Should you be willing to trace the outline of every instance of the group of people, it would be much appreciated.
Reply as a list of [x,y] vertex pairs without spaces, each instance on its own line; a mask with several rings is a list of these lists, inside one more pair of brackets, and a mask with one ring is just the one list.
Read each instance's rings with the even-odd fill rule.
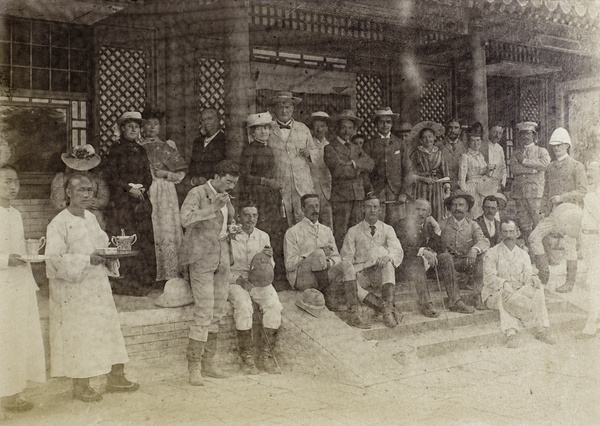
[[[238,163],[228,158],[228,146],[218,112],[210,108],[201,112],[202,135],[195,141],[190,162],[185,162],[173,142],[159,140],[161,113],[151,110],[124,113],[117,123],[119,139],[102,160],[90,146],[79,147],[61,157],[67,168],[52,181],[52,201],[61,211],[47,227],[46,269],[50,284],[50,329],[51,375],[73,378],[73,398],[88,402],[103,399],[89,384],[89,378],[107,373],[107,391],[132,392],[140,387],[124,377],[124,364],[128,360],[111,292],[140,295],[175,280],[190,290],[194,305],[187,352],[190,385],[203,386],[203,377],[226,378],[216,359],[219,324],[229,300],[232,304],[243,373],[282,373],[274,353],[283,309],[273,283],[277,278],[286,280],[293,289],[303,292],[301,306],[308,306],[319,291],[328,307],[345,310],[348,324],[362,329],[371,327],[358,308],[361,303],[381,314],[385,326],[394,327],[400,322],[395,307],[396,282],[406,281],[415,286],[420,312],[429,318],[439,316],[431,300],[427,274],[432,274],[445,285],[449,310],[470,315],[477,309],[498,309],[501,326],[510,347],[518,346],[520,321],[533,327],[536,339],[554,344],[543,294],[550,273],[543,240],[549,233],[561,234],[567,257],[567,280],[557,291],[573,290],[577,264],[576,243],[579,233],[590,257],[599,247],[600,166],[593,162],[588,169],[593,189],[588,193],[585,168],[567,154],[571,143],[567,130],[558,127],[548,142],[557,158],[552,162],[546,149],[537,145],[536,123],[519,123],[517,145],[508,163],[514,179],[509,193],[517,205],[517,219],[499,221],[499,214],[506,206],[507,163],[500,143],[504,129],[494,125],[487,140],[482,126],[476,122],[463,134],[459,122],[397,124],[398,115],[386,106],[374,114],[377,136],[371,139],[356,133],[363,120],[347,109],[332,117],[322,111],[312,113],[308,126],[293,119],[294,107],[302,100],[286,91],[274,95],[270,111],[250,115],[246,122],[248,142]],[[6,230],[0,257],[1,284],[10,297],[2,298],[2,335],[12,336],[17,326],[28,331],[14,335],[16,345],[0,350],[1,369],[10,373],[0,387],[4,408],[18,412],[32,407],[19,397],[27,379],[44,380],[45,375],[33,276],[24,258],[24,239],[19,213],[8,204],[18,194],[18,174],[9,165],[0,168],[0,210]],[[117,260],[97,254],[110,243],[107,235],[136,235],[138,255]],[[600,305],[595,303],[582,337],[595,336]],[[262,315],[260,337],[252,334],[254,309]],[[176,185],[185,188],[181,206]]]

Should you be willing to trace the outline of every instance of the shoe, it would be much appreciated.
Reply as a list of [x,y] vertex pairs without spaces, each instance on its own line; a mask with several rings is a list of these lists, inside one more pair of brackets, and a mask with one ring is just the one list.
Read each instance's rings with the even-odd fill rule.
[[244,375],[255,375],[259,374],[259,371],[253,359],[251,358],[246,358],[248,359],[243,359],[242,364],[242,371]]
[[134,392],[140,389],[139,383],[132,382],[128,380],[123,376],[117,379],[107,379],[106,392],[109,393],[117,393],[130,392]]
[[439,313],[433,308],[433,306],[432,302],[428,302],[427,304],[423,305],[421,305],[420,310],[423,315],[430,318],[435,318],[439,317]]
[[203,377],[207,377],[220,379],[229,378],[230,376],[221,370],[216,364],[213,359],[203,359],[202,364],[201,373]]
[[99,402],[103,400],[103,396],[97,392],[92,388],[88,385],[86,386],[75,386],[73,389],[73,398],[85,402]]
[[517,332],[506,337],[507,345],[508,348],[518,348],[520,345],[520,340],[517,334]]
[[200,368],[196,368],[189,371],[189,381],[190,385],[195,386],[204,386],[203,378],[201,373],[201,369]]
[[547,344],[552,345],[556,344],[556,340],[555,338],[549,330],[545,329],[536,333],[535,338]]
[[386,327],[391,328],[397,327],[398,323],[395,314],[392,310],[384,307],[383,317],[383,321]]
[[264,353],[259,356],[258,365],[259,369],[268,373],[269,374],[282,374],[280,367],[277,364],[274,359],[269,356],[266,356]]
[[348,325],[349,325],[356,328],[363,329],[370,329],[372,325],[368,322],[362,319],[356,311],[350,311],[346,321]]
[[475,299],[475,309],[478,310],[486,310],[488,309],[484,303],[483,302],[480,295],[477,295]]
[[558,293],[568,293],[573,291],[575,283],[573,282],[569,283],[566,283],[563,285],[555,289],[557,290],[554,290]]
[[454,305],[449,307],[450,311],[455,312],[469,314],[475,313],[475,309],[471,306],[466,305],[462,300],[458,300]]
[[35,406],[32,402],[24,400],[19,394],[12,396],[3,398],[2,404],[2,408],[7,411],[16,412],[23,412],[31,410]]
[[591,339],[595,337],[596,335],[596,333],[593,334],[585,333],[582,332],[577,334],[574,337],[577,339]]

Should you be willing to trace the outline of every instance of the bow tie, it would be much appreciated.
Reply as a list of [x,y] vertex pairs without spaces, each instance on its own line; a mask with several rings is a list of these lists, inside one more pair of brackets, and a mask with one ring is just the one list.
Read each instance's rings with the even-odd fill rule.
[[291,123],[290,125],[286,124],[282,124],[278,122],[279,123],[277,123],[280,129],[291,129]]

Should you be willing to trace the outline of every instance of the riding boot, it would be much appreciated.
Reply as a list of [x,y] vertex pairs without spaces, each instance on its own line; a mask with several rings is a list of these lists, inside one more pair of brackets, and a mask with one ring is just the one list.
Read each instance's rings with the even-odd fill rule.
[[131,382],[125,377],[124,368],[124,364],[114,364],[111,369],[111,372],[107,375],[107,379],[106,392],[112,393],[123,392],[132,392],[137,391],[141,386],[137,383]]
[[534,256],[534,261],[538,270],[538,275],[542,284],[547,284],[549,280],[550,275],[548,262],[547,257],[544,253],[543,255],[538,255]]
[[208,333],[208,338],[204,348],[204,353],[202,357],[201,372],[204,377],[209,377],[221,379],[231,377],[222,371],[216,363],[217,341],[218,333]]
[[567,260],[566,280],[565,284],[557,288],[555,292],[563,293],[567,293],[573,291],[575,284],[577,272],[577,260]]
[[363,304],[364,304],[375,311],[376,312],[381,312],[383,309],[383,303],[382,299],[373,293],[369,292],[365,298],[363,300]]
[[89,378],[73,378],[73,398],[85,402],[98,402],[103,399],[102,395],[95,391],[89,384]]
[[278,329],[263,328],[262,331],[263,345],[261,353],[259,357],[259,368],[270,374],[281,374],[281,370],[276,360],[274,353],[274,349],[276,344]]
[[357,283],[356,279],[351,281],[345,281],[344,286],[348,308],[347,323],[351,326],[358,328],[365,329],[369,329],[371,325],[367,323],[359,316],[358,309],[358,302]]
[[383,316],[384,324],[388,327],[392,328],[397,326],[398,324],[394,314],[394,301],[395,297],[394,290],[394,283],[385,283],[382,288],[383,310]]
[[238,344],[239,346],[240,356],[242,360],[242,370],[244,374],[249,375],[255,375],[259,373],[254,360],[254,343],[252,337],[252,329],[248,330],[237,330]]
[[204,353],[205,347],[205,342],[200,341],[192,339],[190,339],[186,353],[186,356],[188,361],[189,379],[189,383],[194,386],[203,386],[204,384],[202,377],[201,371],[202,367],[202,357]]

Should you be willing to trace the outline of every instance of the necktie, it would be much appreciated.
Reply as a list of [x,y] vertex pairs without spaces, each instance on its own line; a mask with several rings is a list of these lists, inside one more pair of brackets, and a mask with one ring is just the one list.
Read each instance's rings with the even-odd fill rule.
[[376,231],[376,226],[372,225],[370,226],[371,232],[371,236],[375,236],[374,235]]
[[280,129],[291,129],[291,124],[284,124],[278,121],[277,122],[277,123]]

